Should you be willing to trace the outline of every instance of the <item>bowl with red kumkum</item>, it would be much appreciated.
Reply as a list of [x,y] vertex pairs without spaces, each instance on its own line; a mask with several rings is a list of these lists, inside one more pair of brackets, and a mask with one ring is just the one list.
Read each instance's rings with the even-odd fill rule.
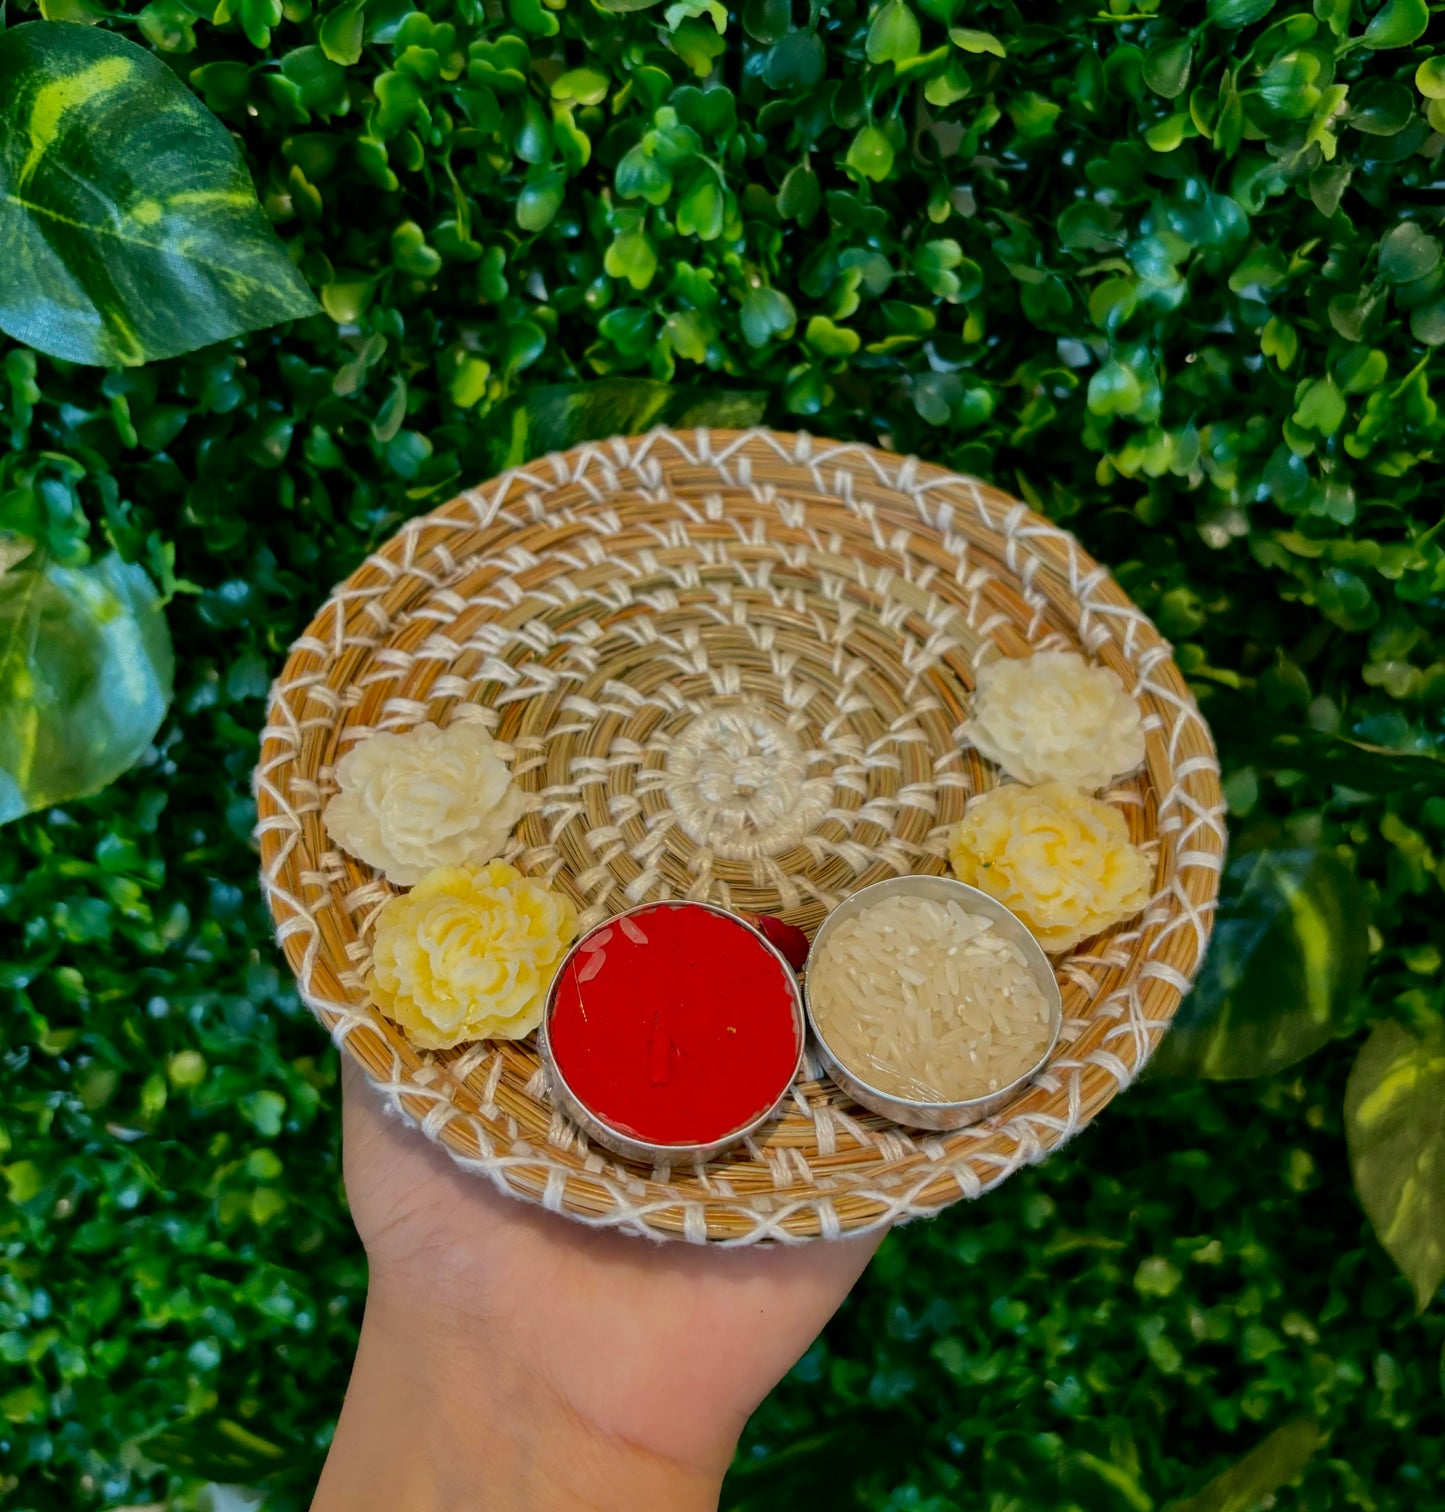
[[555,1101],[596,1143],[631,1160],[667,1166],[711,1158],[756,1131],[774,1115],[801,1068],[805,1033],[804,1007],[795,972],[781,952],[753,925],[720,908],[696,902],[664,902],[642,906],[608,919],[583,936],[564,959],[550,990],[538,1041]]

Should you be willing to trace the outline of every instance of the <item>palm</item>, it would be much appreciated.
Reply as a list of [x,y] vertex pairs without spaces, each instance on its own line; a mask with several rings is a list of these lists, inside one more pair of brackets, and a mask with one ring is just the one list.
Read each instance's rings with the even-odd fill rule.
[[878,1239],[812,1244],[793,1249],[719,1251],[678,1244],[660,1244],[585,1228],[499,1194],[488,1182],[467,1175],[417,1133],[388,1118],[357,1068],[347,1062],[344,1141],[346,1185],[353,1215],[377,1280],[427,1302],[439,1317],[474,1321],[525,1357],[566,1405],[600,1430],[669,1457],[704,1462],[733,1442],[748,1414],[812,1341],[871,1258]]

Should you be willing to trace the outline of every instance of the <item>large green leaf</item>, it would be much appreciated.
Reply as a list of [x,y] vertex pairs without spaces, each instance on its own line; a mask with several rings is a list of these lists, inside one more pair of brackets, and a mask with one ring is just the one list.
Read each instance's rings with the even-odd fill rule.
[[1367,908],[1354,876],[1330,850],[1303,849],[1247,853],[1229,863],[1212,942],[1194,991],[1185,1000],[1153,1063],[1162,1074],[1224,1079],[1267,1076],[1311,1054],[1349,1026],[1348,1010],[1363,978],[1367,951]]
[[1355,1187],[1380,1241],[1413,1286],[1420,1311],[1430,1303],[1445,1276],[1445,1026],[1420,1036],[1393,1021],[1378,1023],[1360,1051],[1347,1084],[1345,1104],[1346,1130]]
[[314,313],[319,307],[260,210],[252,184],[230,134],[153,54],[110,32],[77,24],[34,22],[0,33],[0,331],[51,355],[82,363],[133,365],[195,349],[241,332]]
[[487,426],[496,435],[494,462],[498,468],[520,465],[531,458],[587,441],[641,433],[653,426],[743,428],[756,424],[762,417],[766,396],[760,392],[673,385],[645,379],[607,378],[585,383],[542,386],[522,392],[488,415]]
[[1273,1432],[1238,1461],[1189,1498],[1169,1503],[1164,1512],[1251,1512],[1276,1491],[1296,1480],[1314,1454],[1325,1441],[1325,1435],[1316,1419],[1305,1418],[1284,1425]]
[[112,555],[88,567],[65,569],[35,555],[0,576],[0,825],[35,809],[98,792],[131,766],[146,749],[170,703],[173,665],[171,642],[155,590],[143,570]]

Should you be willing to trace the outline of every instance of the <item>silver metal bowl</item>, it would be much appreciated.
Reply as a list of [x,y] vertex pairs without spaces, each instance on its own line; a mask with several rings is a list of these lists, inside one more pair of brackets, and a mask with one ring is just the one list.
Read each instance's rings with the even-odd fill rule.
[[[672,901],[642,905],[607,918],[580,937],[564,958],[550,987],[537,1040],[554,1102],[598,1144],[627,1159],[655,1166],[671,1166],[710,1159],[753,1133],[773,1117],[794,1083],[801,1068],[806,1031],[803,1003],[795,970],[778,949],[758,930],[729,910],[701,902]],[[701,909],[722,916],[750,934],[778,961],[791,992],[798,1053],[794,1066],[774,1102],[750,1122],[707,1144],[658,1144],[642,1140],[610,1125],[578,1098],[558,1066],[550,1045],[549,1030],[557,993],[566,971],[588,940],[602,929],[615,927],[620,919],[668,908]]]
[[[1022,921],[1004,905],[986,893],[948,877],[929,875],[909,875],[882,881],[855,892],[827,915],[814,937],[805,969],[804,1002],[813,1039],[828,1073],[837,1084],[863,1106],[898,1123],[933,1130],[953,1130],[975,1123],[1007,1104],[1047,1064],[1061,1032],[1063,1016],[1061,994],[1048,957]],[[993,921],[1001,935],[1019,945],[1045,997],[1050,1023],[1047,1047],[1035,1065],[1013,1082],[983,1097],[953,1102],[924,1102],[901,1098],[875,1088],[836,1057],[820,1029],[808,991],[808,975],[819,959],[831,931],[842,921],[873,905],[900,894],[941,902],[956,902],[970,913],[984,915]]]

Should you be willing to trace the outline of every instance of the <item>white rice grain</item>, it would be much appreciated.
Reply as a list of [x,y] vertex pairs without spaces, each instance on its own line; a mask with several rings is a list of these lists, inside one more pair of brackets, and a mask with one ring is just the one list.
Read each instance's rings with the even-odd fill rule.
[[945,904],[903,896],[885,900],[834,926],[809,977],[810,1000],[821,1034],[840,1061],[879,1091],[916,1101],[951,1102],[982,1096],[1023,1076],[1038,1060],[1048,1039],[1048,1002],[1018,945],[1000,934],[990,918],[969,914],[955,902]]

